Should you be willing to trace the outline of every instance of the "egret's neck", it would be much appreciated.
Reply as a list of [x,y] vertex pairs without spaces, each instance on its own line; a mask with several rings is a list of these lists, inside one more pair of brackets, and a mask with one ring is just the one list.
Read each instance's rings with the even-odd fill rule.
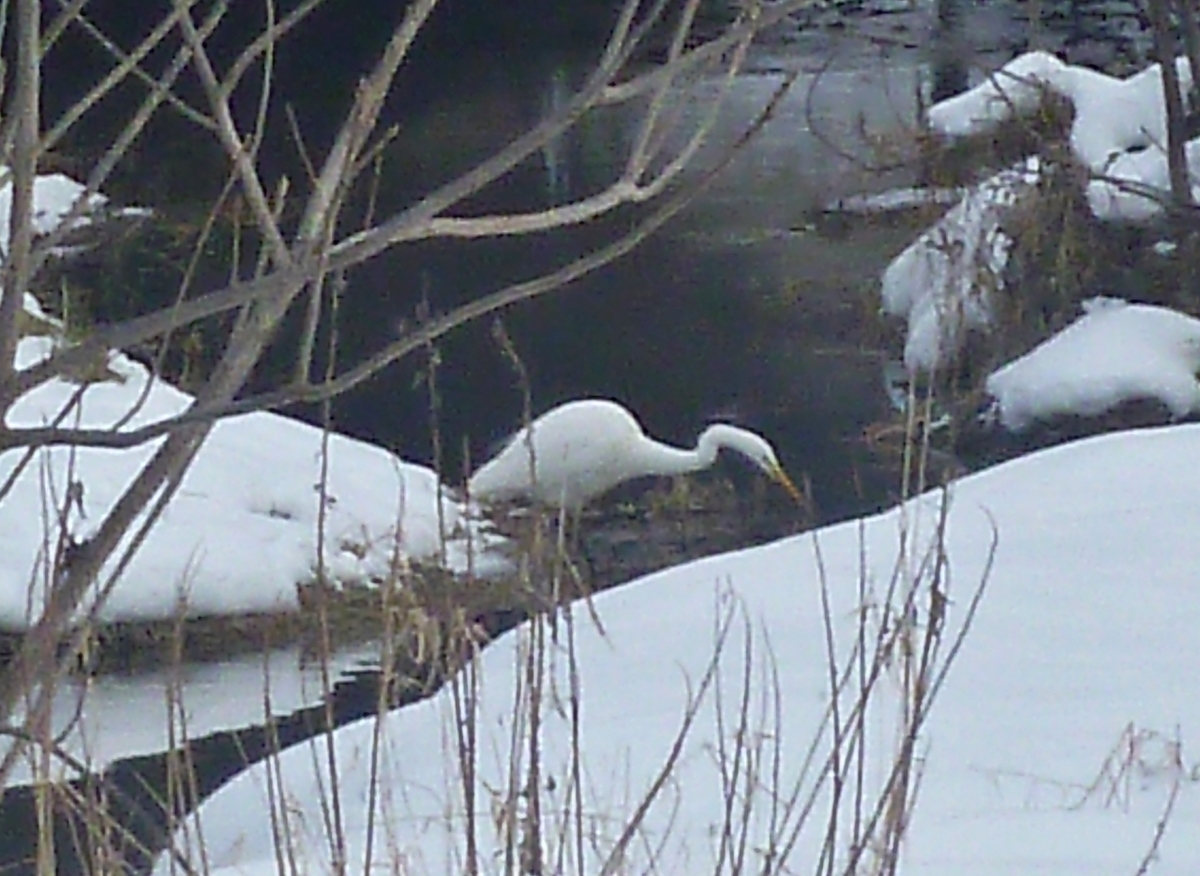
[[700,436],[695,449],[686,450],[652,441],[647,443],[640,448],[639,456],[640,466],[646,474],[665,476],[686,474],[707,468],[713,464],[723,443],[719,431],[714,432],[714,427],[710,427]]

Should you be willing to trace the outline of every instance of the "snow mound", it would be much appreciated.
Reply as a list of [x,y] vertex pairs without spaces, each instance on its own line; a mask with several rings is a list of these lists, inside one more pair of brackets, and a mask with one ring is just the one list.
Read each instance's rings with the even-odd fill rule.
[[1012,431],[1021,431],[1036,421],[1062,415],[1096,416],[1130,400],[1155,399],[1161,401],[1176,419],[1200,411],[1200,384],[1196,376],[1200,366],[1200,320],[1159,306],[1130,304],[1118,299],[1099,298],[1085,303],[1085,315],[1025,355],[990,374],[985,386],[995,400],[1001,425]]
[[[320,564],[333,580],[367,582],[389,576],[395,561],[423,560],[489,576],[508,566],[495,547],[502,541],[442,489],[433,471],[401,461],[383,449],[270,413],[254,413],[220,421],[213,429],[172,500],[99,612],[100,621],[170,618],[183,606],[189,616],[296,610],[297,585],[311,579]],[[48,561],[65,544],[87,540],[164,439],[127,449],[51,447],[38,450],[26,466],[20,447],[0,454],[0,485],[14,480],[0,504],[0,628],[21,629],[40,613],[49,582]],[[16,401],[4,425],[10,428],[39,427],[58,422],[65,427],[130,431],[181,414],[195,399],[151,375],[147,369],[120,353],[111,353],[98,370],[105,377],[75,396],[81,387],[62,379],[48,382]],[[38,177],[34,186],[34,230],[41,235],[58,228],[82,198],[87,206],[71,224],[86,226],[108,200],[62,174]],[[35,298],[26,293],[23,309],[50,327],[50,335],[23,337],[18,346],[16,368],[25,369],[53,354],[62,323],[46,315]],[[0,255],[8,241],[12,186],[10,178],[0,185]],[[105,582],[123,552],[119,549],[99,580]],[[329,470],[324,497],[319,487],[325,465]]]
[[[974,88],[931,106],[926,119],[934,130],[951,138],[985,134],[1007,120],[1027,115],[1036,109],[1045,90],[1070,101],[1075,113],[1069,139],[1075,157],[1097,176],[1089,185],[1089,202],[1094,214],[1100,219],[1142,222],[1162,212],[1155,199],[1136,192],[1153,191],[1161,198],[1169,191],[1166,153],[1167,125],[1161,66],[1154,64],[1127,78],[1112,77],[1086,67],[1070,65],[1045,52],[1029,52],[1010,61]],[[1185,98],[1191,88],[1192,72],[1185,57],[1174,62]],[[1186,149],[1193,178],[1200,177],[1200,147]]]
[[[1171,186],[1168,159],[1163,149],[1157,144],[1141,151],[1125,153],[1115,158],[1103,171],[1103,177],[1091,180],[1088,184],[1086,194],[1092,214],[1107,221],[1120,221],[1132,223],[1146,223],[1162,216],[1164,200],[1168,200]],[[1200,202],[1200,140],[1191,140],[1184,146],[1191,184],[1191,196],[1194,202]]]
[[[1085,67],[1069,65],[1046,52],[1030,52],[1013,59],[972,89],[931,106],[926,118],[933,129],[952,138],[987,133],[1004,122],[1036,111],[1046,90],[1070,101],[1076,111],[1070,137],[1074,154],[1089,168],[1099,171],[1116,156],[1166,142],[1166,118],[1161,67],[1156,63],[1125,79],[1110,76]],[[1176,68],[1184,94],[1191,88],[1191,70],[1186,58],[1176,59]]]
[[960,349],[968,331],[986,329],[992,321],[992,292],[999,288],[1013,241],[1002,229],[1003,222],[1022,195],[1036,185],[1041,169],[1035,156],[1020,165],[998,173],[970,190],[962,200],[892,261],[882,276],[881,294],[884,313],[907,319],[908,329],[903,361],[910,371],[931,371],[946,364]]
[[[169,506],[127,568],[100,614],[102,621],[172,617],[182,599],[190,616],[296,609],[296,585],[312,578],[319,559],[335,580],[370,580],[388,575],[393,556],[443,562],[456,571],[468,567],[466,532],[471,532],[481,573],[497,570],[500,561],[484,549],[488,541],[461,506],[443,492],[432,470],[403,462],[381,448],[335,434],[328,436],[328,469],[323,546],[319,538],[323,439],[321,430],[286,417],[260,412],[223,420],[215,426]],[[52,447],[40,450],[0,506],[0,627],[21,628],[42,608],[47,547],[52,550],[61,531],[81,541],[100,523],[161,441],[130,449]],[[144,367],[119,353],[107,361],[111,379],[89,385],[63,425],[85,428],[132,430],[183,412],[194,399],[151,375]],[[20,398],[8,415],[8,427],[39,427],[55,420],[79,387],[57,379]],[[17,367],[27,367],[49,355],[57,341],[48,337],[28,337],[20,342]],[[0,483],[14,471],[24,452],[17,449],[0,454]],[[64,519],[56,513],[73,481],[79,498]]]
[[962,93],[935,103],[927,112],[927,121],[934,130],[948,137],[962,138],[987,133],[1003,122],[1031,113],[1038,108],[1046,89],[1059,90],[1066,79],[1067,65],[1052,54],[1035,51],[1019,56],[988,76],[983,82]]
[[[81,214],[71,221],[71,228],[81,228],[91,224],[97,214],[107,206],[108,200],[104,195],[95,193],[87,195],[85,186],[62,174],[39,175],[35,180],[33,193],[34,207],[32,223],[34,231],[37,235],[47,234],[56,229],[63,223],[78,201],[84,200]],[[11,176],[6,169],[1,171],[5,178],[0,187],[0,254],[6,251],[9,242],[13,185]],[[123,215],[139,215],[147,212],[140,208],[125,208],[118,212]]]

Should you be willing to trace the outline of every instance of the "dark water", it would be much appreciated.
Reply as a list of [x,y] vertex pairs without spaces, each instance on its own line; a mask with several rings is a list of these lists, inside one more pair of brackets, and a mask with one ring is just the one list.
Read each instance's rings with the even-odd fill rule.
[[[630,406],[655,437],[687,445],[710,417],[733,418],[769,436],[792,474],[811,479],[819,522],[851,517],[890,502],[897,479],[869,455],[859,439],[865,426],[887,414],[881,374],[883,344],[872,330],[878,273],[913,234],[912,228],[873,226],[830,238],[808,227],[813,208],[839,195],[906,181],[904,172],[882,177],[863,168],[872,160],[855,135],[859,125],[892,132],[912,121],[914,89],[926,87],[921,52],[890,54],[886,67],[860,46],[828,75],[803,79],[814,91],[796,93],[755,144],[696,206],[631,255],[549,296],[511,308],[501,318],[526,371],[534,412],[583,394],[616,397]],[[384,165],[379,207],[392,209],[466,168],[533,122],[564,95],[586,64],[587,53],[526,40],[522,51],[498,50],[481,30],[463,38],[463,53],[408,80],[393,110],[403,125]],[[438,344],[436,423],[442,441],[434,452],[425,356],[404,361],[335,404],[336,427],[421,462],[440,461],[450,480],[462,470],[465,454],[476,460],[520,422],[524,396],[515,371],[498,346],[489,320],[466,327]],[[426,308],[438,313],[509,283],[534,277],[625,231],[637,216],[627,212],[582,227],[518,240],[440,241],[399,248],[353,273],[337,324],[340,348],[357,353],[387,342]],[[633,123],[627,113],[602,114],[471,202],[471,211],[536,210],[594,190],[605,182]],[[112,802],[139,841],[154,850],[164,839],[157,798],[165,784],[165,761],[151,756],[120,761],[109,772]],[[816,71],[831,43],[784,42],[763,52],[739,83],[716,139],[734,132],[793,64]],[[271,748],[261,727],[201,739],[192,746],[203,797]],[[14,788],[0,806],[0,856],[5,872],[31,872],[35,832],[28,791]],[[318,132],[344,97],[345,77],[321,78],[321,65],[291,58],[297,111]],[[342,684],[333,699],[335,725],[370,713],[378,699],[371,673]],[[284,743],[310,737],[324,722],[322,710],[303,710],[281,720],[277,732]],[[59,871],[83,872],[72,838],[79,824],[61,821]],[[347,19],[322,23],[331,43],[343,27],[370,43]],[[128,860],[135,870],[145,869],[150,857],[130,846]]]
[[[808,144],[792,144],[799,108],[796,101],[748,162],[821,162],[802,172],[789,168],[782,180],[734,176],[711,198],[624,258],[563,289],[508,309],[500,317],[525,370],[534,413],[576,396],[616,397],[637,413],[649,432],[664,440],[687,445],[712,417],[731,417],[770,436],[789,470],[813,480],[823,518],[851,515],[886,500],[877,484],[868,495],[847,494],[857,465],[853,441],[883,410],[876,351],[860,348],[861,325],[871,315],[866,288],[903,238],[833,241],[803,231],[809,210],[825,195],[812,182],[831,165]],[[341,307],[340,343],[350,350],[372,349],[396,337],[402,320],[417,320],[423,307],[439,313],[509,284],[539,276],[625,233],[639,213],[631,210],[580,227],[527,238],[429,242],[397,249],[354,272]],[[463,91],[453,87],[416,118],[409,116],[400,141],[387,157],[381,202],[402,205],[429,180],[448,178],[537,118],[564,83],[578,77],[578,61],[550,56],[516,67],[483,60]],[[524,392],[516,370],[493,337],[493,319],[467,326],[438,344],[437,413],[442,468],[452,480],[462,473],[464,446],[476,462],[521,422]],[[629,113],[608,113],[471,202],[471,211],[537,210],[596,190],[610,178],[621,143],[631,135]],[[405,458],[432,464],[430,393],[423,377],[427,357],[417,355],[336,402],[334,412],[339,429],[394,448]],[[747,78],[745,111],[759,104],[775,80],[764,74],[759,83]],[[812,277],[805,263],[833,258],[837,271]]]

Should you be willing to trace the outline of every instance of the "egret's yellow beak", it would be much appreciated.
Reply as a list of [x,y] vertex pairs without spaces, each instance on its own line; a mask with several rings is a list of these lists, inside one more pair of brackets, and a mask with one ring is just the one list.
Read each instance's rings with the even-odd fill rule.
[[804,496],[783,469],[777,463],[767,470],[768,475],[783,487],[796,502],[798,505],[805,506],[807,504]]

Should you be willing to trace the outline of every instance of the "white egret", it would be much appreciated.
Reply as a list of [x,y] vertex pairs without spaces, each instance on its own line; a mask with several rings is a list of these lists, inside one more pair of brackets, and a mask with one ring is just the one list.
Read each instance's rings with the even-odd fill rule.
[[804,498],[782,468],[770,443],[757,434],[728,424],[714,424],[705,429],[693,450],[672,447],[649,438],[635,417],[619,403],[601,398],[570,401],[550,410],[519,431],[498,455],[481,467],[468,481],[471,498],[487,503],[525,499],[574,512],[622,482],[647,475],[678,475],[711,467],[723,447],[742,454],[785,489],[800,504]]

